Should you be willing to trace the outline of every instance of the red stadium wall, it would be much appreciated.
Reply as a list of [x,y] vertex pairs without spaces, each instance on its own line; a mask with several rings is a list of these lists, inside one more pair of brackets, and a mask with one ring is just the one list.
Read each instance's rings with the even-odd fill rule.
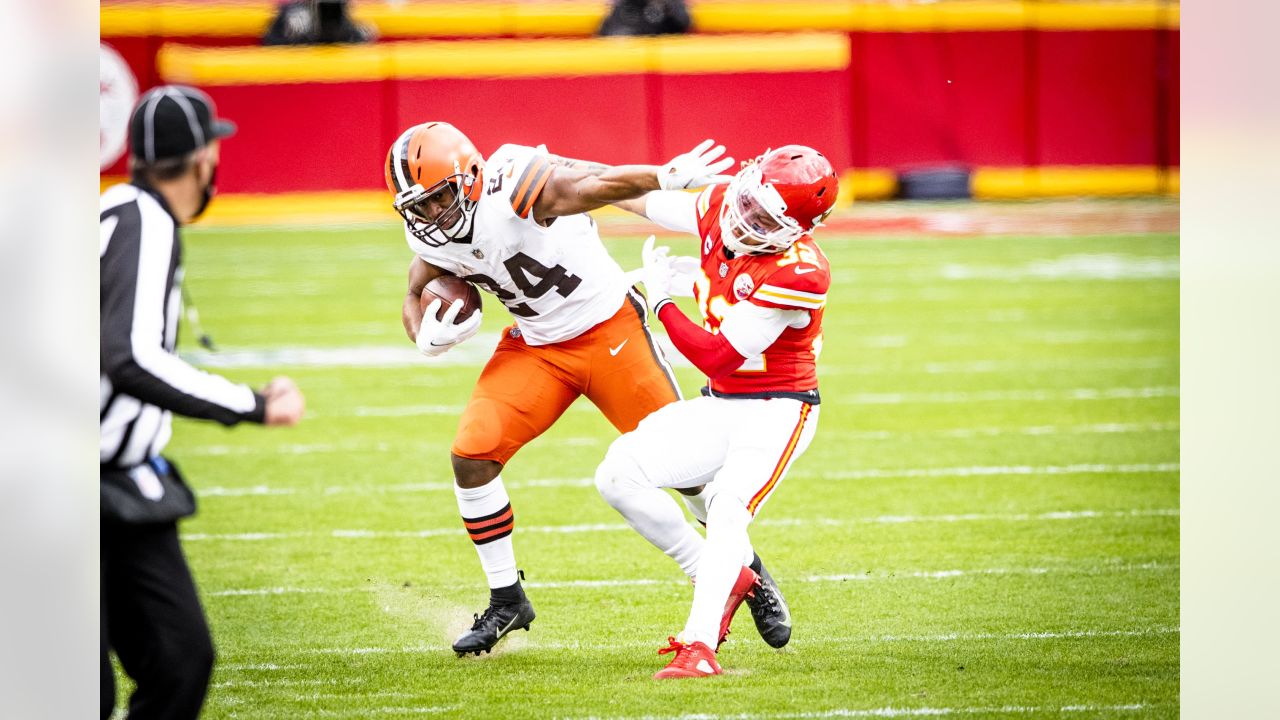
[[[142,89],[162,80],[200,84],[241,128],[236,138],[224,144],[221,188],[229,193],[375,189],[382,186],[382,156],[400,129],[427,119],[447,119],[461,126],[486,154],[503,142],[544,143],[555,153],[609,162],[659,162],[711,135],[741,159],[788,141],[821,148],[840,169],[903,169],[944,163],[989,168],[1080,166],[1175,168],[1179,161],[1179,30],[1155,27],[1134,29],[1052,30],[861,31],[816,37],[841,38],[842,60],[834,64],[826,54],[809,67],[791,57],[786,67],[768,68],[769,56],[753,61],[761,68],[739,71],[732,62],[668,63],[633,71],[610,69],[594,48],[578,64],[504,77],[414,77],[422,72],[380,69],[341,83],[303,66],[297,81],[265,82],[242,57],[246,54],[272,58],[276,49],[215,50],[192,61],[154,63],[155,37],[107,38],[136,72]],[[559,45],[552,52],[576,53],[592,40],[524,41]],[[236,54],[237,69],[227,70],[217,52]],[[211,44],[242,42],[243,38],[215,38]],[[123,161],[105,174],[124,174]]]

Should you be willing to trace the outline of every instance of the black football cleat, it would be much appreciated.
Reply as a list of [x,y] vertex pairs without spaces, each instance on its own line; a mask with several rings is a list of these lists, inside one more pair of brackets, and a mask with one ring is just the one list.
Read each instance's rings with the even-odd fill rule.
[[512,630],[522,628],[527,631],[536,614],[531,604],[526,598],[517,603],[501,605],[490,604],[483,614],[475,615],[475,623],[453,643],[452,648],[460,658],[469,653],[476,655],[490,652],[499,641]]
[[758,570],[759,580],[752,593],[747,596],[745,601],[749,608],[758,632],[764,641],[773,648],[781,648],[789,642],[791,635],[791,617],[788,606],[775,581],[761,563]]

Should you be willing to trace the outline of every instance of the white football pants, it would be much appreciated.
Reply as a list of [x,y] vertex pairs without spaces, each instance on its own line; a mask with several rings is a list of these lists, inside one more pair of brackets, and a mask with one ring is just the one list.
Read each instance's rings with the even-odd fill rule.
[[[693,608],[683,636],[686,642],[702,641],[715,648],[721,611],[741,566],[751,563],[752,549],[745,528],[774,491],[794,461],[806,450],[816,430],[820,407],[789,399],[737,399],[701,397],[666,405],[643,420],[637,429],[614,440],[595,477],[600,494],[643,536],[678,562],[690,577],[698,576]],[[707,484],[708,531],[705,543],[689,523],[674,498],[660,488],[688,488]]]

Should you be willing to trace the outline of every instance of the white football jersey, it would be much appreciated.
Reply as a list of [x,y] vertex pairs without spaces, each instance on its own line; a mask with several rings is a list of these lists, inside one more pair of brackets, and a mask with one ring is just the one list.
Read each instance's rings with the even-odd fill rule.
[[497,297],[508,308],[528,345],[542,345],[569,340],[613,316],[626,300],[626,276],[601,243],[595,221],[585,213],[556,218],[547,228],[536,224],[531,208],[552,170],[544,150],[509,144],[501,146],[486,162],[483,174],[483,192],[476,209],[470,242],[452,242],[440,247],[427,246],[406,229],[406,239],[411,249],[426,262],[472,282]]

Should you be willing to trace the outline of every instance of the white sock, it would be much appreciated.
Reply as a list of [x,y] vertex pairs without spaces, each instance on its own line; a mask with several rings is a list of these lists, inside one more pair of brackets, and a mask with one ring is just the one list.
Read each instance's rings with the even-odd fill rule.
[[514,527],[514,517],[502,479],[498,476],[483,486],[471,488],[454,487],[458,505],[465,527],[476,548],[490,588],[501,588],[515,584],[518,579],[511,533]]
[[675,560],[689,577],[694,577],[704,540],[686,520],[675,500],[664,490],[649,485],[640,467],[625,454],[609,453],[597,469],[595,485],[609,504],[621,513],[629,525],[656,547]]
[[734,496],[726,494],[713,498],[708,509],[707,536],[697,568],[697,580],[690,614],[682,635],[685,643],[702,642],[714,649],[717,645],[720,623],[727,600],[744,564],[749,563],[751,556],[747,527],[752,517],[743,504]]

